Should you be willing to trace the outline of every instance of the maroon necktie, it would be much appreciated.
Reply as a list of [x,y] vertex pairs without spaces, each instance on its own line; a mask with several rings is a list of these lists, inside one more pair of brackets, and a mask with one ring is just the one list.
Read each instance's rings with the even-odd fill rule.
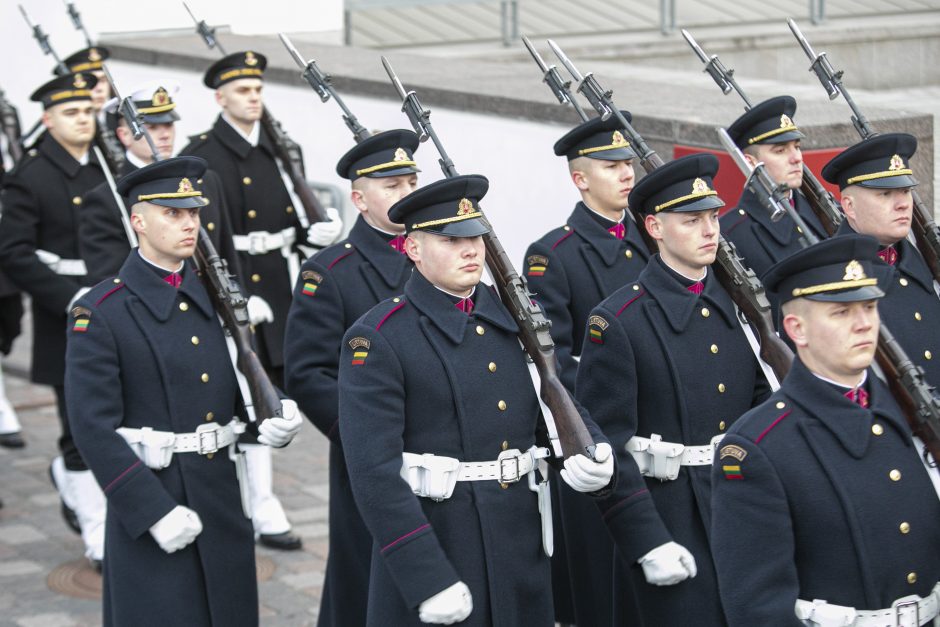
[[622,223],[618,223],[613,226],[608,228],[608,232],[619,240],[623,240],[625,236],[625,227]]
[[869,408],[869,396],[866,390],[860,387],[861,388],[852,389],[846,392],[844,396],[864,408]]
[[455,307],[461,311],[468,315],[472,312],[474,305],[473,301],[470,297],[466,297],[461,299],[455,303]]
[[878,252],[878,256],[884,261],[888,264],[893,266],[897,262],[898,256],[896,249],[892,246],[888,246]]
[[399,234],[394,237],[388,242],[389,246],[401,254],[405,254],[404,243],[405,239],[403,235]]
[[182,282],[182,276],[177,272],[173,272],[166,276],[163,280],[171,285],[175,288],[179,288]]
[[697,295],[701,294],[704,288],[704,284],[699,280],[691,285],[687,286],[687,290]]

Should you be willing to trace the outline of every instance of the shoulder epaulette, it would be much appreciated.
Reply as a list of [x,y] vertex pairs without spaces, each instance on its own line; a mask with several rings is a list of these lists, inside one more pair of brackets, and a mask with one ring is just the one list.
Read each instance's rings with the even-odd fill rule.
[[563,229],[564,233],[552,244],[551,249],[553,250],[574,233],[574,229],[567,225],[561,228]]
[[634,292],[618,310],[615,315],[618,317],[632,304],[645,294],[645,290],[640,287],[639,283],[634,283],[624,288]]
[[758,444],[791,415],[792,407],[786,396],[778,391],[760,405],[754,408],[737,420],[732,428],[745,437]]
[[87,299],[93,302],[96,307],[98,306],[115,293],[124,288],[125,284],[119,277],[105,280],[100,283],[90,290]]
[[405,307],[407,302],[404,296],[398,296],[385,300],[379,303],[360,319],[360,323],[377,331],[394,315]]
[[731,225],[726,228],[722,228],[723,232],[728,233],[732,232],[739,225],[747,221],[749,217],[746,211],[739,207],[736,211],[728,212],[724,217],[728,223],[733,219],[734,221]]
[[328,270],[332,270],[336,264],[357,252],[354,246],[347,241],[338,243],[324,249],[317,254],[315,259]]

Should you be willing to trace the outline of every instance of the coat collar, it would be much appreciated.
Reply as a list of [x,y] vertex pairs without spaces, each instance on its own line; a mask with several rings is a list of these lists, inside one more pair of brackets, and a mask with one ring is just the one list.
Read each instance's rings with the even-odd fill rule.
[[[738,206],[746,211],[749,217],[760,225],[778,245],[785,247],[793,243],[800,237],[793,219],[788,214],[776,222],[771,219],[770,214],[757,197],[750,189],[746,187],[739,201]],[[813,212],[808,201],[799,191],[794,191],[797,213],[818,237],[827,237],[818,219]]]
[[402,284],[405,272],[409,271],[413,266],[407,256],[399,253],[389,246],[382,234],[367,223],[360,214],[348,235],[348,241],[353,244],[355,248],[378,273],[389,287],[393,288]]
[[588,214],[589,210],[583,202],[578,202],[568,221],[568,225],[573,229],[575,235],[580,237],[597,251],[601,258],[607,266],[612,266],[623,257],[623,252],[627,243],[633,248],[641,252],[644,259],[648,258],[647,248],[641,237],[637,226],[627,213],[624,218],[623,223],[627,233],[622,241],[614,237],[596,220]]
[[[932,275],[917,247],[905,238],[894,245],[899,257],[895,266],[891,266],[879,258],[873,259],[873,268],[880,278],[889,277],[895,270],[905,276],[909,277],[920,285],[925,291],[932,292],[934,288]],[[848,220],[844,220],[837,231],[836,236],[857,234],[855,230],[849,225]],[[896,279],[891,278],[881,283],[887,284],[888,289],[893,289]]]
[[483,319],[497,327],[510,332],[517,332],[518,328],[509,313],[502,304],[494,290],[485,284],[479,282],[473,296],[474,306],[473,311],[469,316],[457,309],[445,293],[436,288],[419,272],[415,271],[406,284],[404,290],[406,299],[413,305],[448,337],[455,345],[460,343],[468,326],[468,320],[475,318]]
[[673,330],[677,333],[683,332],[696,312],[700,310],[702,306],[707,304],[711,309],[717,310],[727,325],[732,329],[737,323],[733,303],[715,276],[713,268],[709,268],[702,293],[698,295],[691,292],[674,277],[665,267],[657,252],[640,274],[639,281],[644,288],[659,305]]
[[[241,159],[246,159],[254,147],[239,134],[220,114],[217,119],[213,127],[213,132],[222,144]],[[258,146],[266,151],[269,155],[274,156],[273,144],[262,126],[260,130],[260,137]]]
[[170,318],[179,293],[184,295],[191,302],[208,318],[215,314],[208,295],[195,271],[192,261],[186,261],[182,272],[183,281],[181,286],[177,289],[165,282],[141,257],[136,247],[131,252],[123,265],[119,274],[128,290],[136,295],[159,321],[165,322]]
[[[70,178],[75,178],[84,166],[74,158],[47,132],[46,135],[39,144],[38,150],[51,162]],[[94,152],[90,150],[88,165],[93,165],[96,167],[100,167],[95,157]]]
[[783,385],[783,392],[805,412],[823,424],[852,456],[860,459],[867,451],[871,437],[872,415],[876,415],[905,435],[905,441],[910,445],[909,429],[888,389],[870,368],[867,377],[870,407],[866,409],[848,399],[833,386],[815,376],[802,362],[799,358],[795,358]]

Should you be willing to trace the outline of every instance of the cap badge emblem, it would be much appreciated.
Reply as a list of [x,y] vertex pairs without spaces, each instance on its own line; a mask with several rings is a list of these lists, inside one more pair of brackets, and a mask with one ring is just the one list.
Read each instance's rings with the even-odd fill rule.
[[77,74],[73,83],[73,86],[78,89],[82,89],[87,87],[87,82],[82,75],[81,73]]
[[858,281],[867,278],[867,277],[861,264],[856,260],[851,260],[846,266],[843,281]]
[[90,48],[88,55],[88,59],[93,62],[97,62],[103,60],[100,54],[96,48]]
[[184,178],[180,181],[177,193],[188,193],[193,192],[193,187],[191,182],[188,178]]
[[459,201],[458,206],[457,216],[464,216],[473,213],[474,209],[472,201],[466,198],[464,198]]
[[167,104],[171,101],[168,93],[166,89],[161,86],[153,94],[151,102],[153,106],[162,106]]
[[895,154],[890,159],[889,171],[896,171],[900,170],[905,169],[905,165],[902,158],[899,155]]
[[244,64],[250,67],[257,65],[258,61],[257,57],[255,56],[253,52],[249,51],[245,54]]
[[780,120],[780,128],[787,128],[795,126],[790,117],[786,114],[782,114]]
[[619,130],[613,132],[612,137],[612,142],[611,142],[613,146],[624,146],[628,145],[628,143],[621,132]]
[[706,181],[701,178],[695,178],[692,185],[692,190],[693,194],[702,194],[706,193],[710,190]]
[[399,147],[395,150],[393,161],[404,161],[408,160],[408,155],[404,149]]

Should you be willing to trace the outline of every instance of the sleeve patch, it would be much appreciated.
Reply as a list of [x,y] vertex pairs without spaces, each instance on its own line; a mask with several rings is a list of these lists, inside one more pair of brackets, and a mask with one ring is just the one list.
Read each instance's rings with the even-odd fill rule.
[[353,358],[351,364],[354,366],[364,365],[368,356],[368,351],[371,345],[370,341],[366,338],[360,336],[351,339],[348,343],[353,352]]
[[722,467],[725,479],[728,480],[743,480],[744,478],[739,464],[723,464]]
[[302,276],[303,283],[302,294],[306,296],[314,296],[318,288],[318,285],[322,282],[323,278],[319,273],[312,271],[303,271],[301,276]]
[[609,324],[603,317],[596,315],[592,315],[588,320],[589,338],[592,343],[599,344],[603,344],[603,332],[608,328]]
[[728,445],[721,448],[719,452],[720,460],[729,457],[733,458],[739,462],[744,460],[748,453],[741,447],[737,445]]
[[70,313],[73,318],[73,326],[72,328],[73,332],[83,333],[86,332],[90,323],[91,311],[85,307],[77,306],[72,309]]
[[543,276],[547,268],[548,262],[548,258],[542,255],[532,255],[527,258],[526,264],[527,266],[527,276]]

